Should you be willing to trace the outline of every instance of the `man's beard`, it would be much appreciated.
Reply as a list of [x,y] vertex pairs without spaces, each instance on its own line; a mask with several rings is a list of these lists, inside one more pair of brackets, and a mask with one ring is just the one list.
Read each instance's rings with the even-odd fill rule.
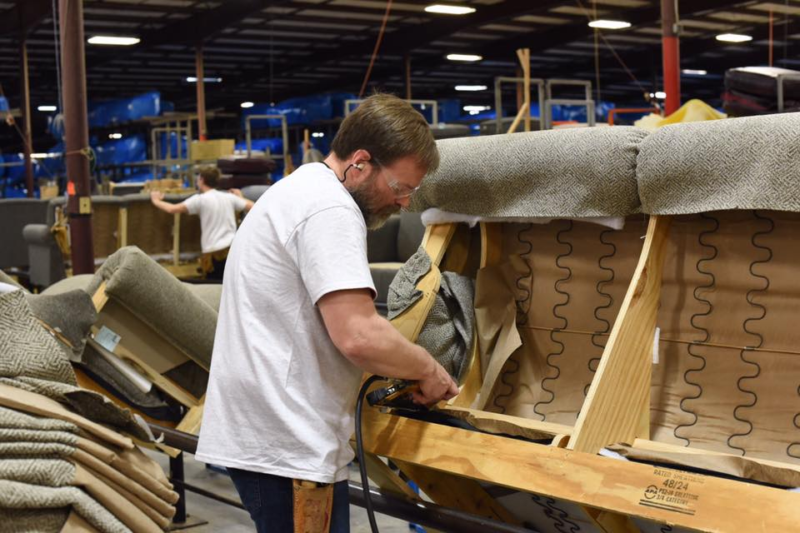
[[391,215],[399,212],[400,207],[394,204],[381,208],[377,208],[378,198],[378,193],[375,189],[374,183],[377,176],[377,171],[358,187],[349,191],[352,197],[361,211],[368,229],[372,230],[381,227]]

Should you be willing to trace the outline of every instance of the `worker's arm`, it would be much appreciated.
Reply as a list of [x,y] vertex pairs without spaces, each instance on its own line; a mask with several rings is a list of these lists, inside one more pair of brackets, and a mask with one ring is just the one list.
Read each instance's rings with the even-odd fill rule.
[[159,191],[151,191],[151,201],[157,208],[170,214],[174,214],[179,213],[184,214],[188,213],[187,207],[182,203],[174,204],[164,201],[164,193]]
[[457,384],[446,371],[425,349],[408,341],[384,318],[377,314],[369,289],[356,289],[331,292],[319,299],[318,304],[327,330],[336,347],[354,364],[367,372],[393,378],[415,380],[419,382],[421,392],[414,394],[416,402],[424,404],[430,404],[451,398],[458,394]]
[[243,210],[247,212],[254,206],[254,202],[244,197],[240,189],[231,188],[233,189],[229,189],[229,192],[242,199],[245,203]]

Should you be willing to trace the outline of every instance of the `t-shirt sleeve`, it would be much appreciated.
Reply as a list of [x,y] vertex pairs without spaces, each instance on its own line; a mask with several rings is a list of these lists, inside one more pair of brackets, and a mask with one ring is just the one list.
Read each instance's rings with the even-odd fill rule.
[[236,212],[239,212],[244,210],[247,206],[247,202],[242,198],[233,194],[230,194],[231,198],[230,199]]
[[187,209],[188,213],[192,215],[196,215],[199,213],[201,200],[200,199],[200,194],[195,194],[182,202],[182,203]]
[[366,229],[363,218],[354,210],[343,206],[325,209],[313,215],[300,224],[286,243],[287,252],[295,260],[304,283],[315,305],[322,296],[335,291],[353,289],[371,289],[374,298],[376,294],[367,259],[366,238]]

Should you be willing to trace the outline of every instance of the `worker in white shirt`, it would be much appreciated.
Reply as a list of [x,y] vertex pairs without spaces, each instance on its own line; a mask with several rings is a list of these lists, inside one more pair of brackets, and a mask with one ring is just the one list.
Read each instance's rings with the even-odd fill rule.
[[205,167],[199,172],[197,183],[200,193],[192,196],[181,203],[175,204],[164,201],[164,192],[156,191],[151,192],[151,201],[158,208],[170,214],[180,213],[200,216],[201,228],[201,247],[202,251],[201,266],[206,279],[222,280],[229,250],[237,228],[236,213],[249,210],[255,204],[244,197],[239,189],[231,189],[227,192],[217,190],[221,172],[216,167]]

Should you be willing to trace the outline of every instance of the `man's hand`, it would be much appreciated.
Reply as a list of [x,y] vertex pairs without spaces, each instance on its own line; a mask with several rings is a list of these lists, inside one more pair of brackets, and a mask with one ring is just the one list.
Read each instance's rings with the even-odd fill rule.
[[163,192],[161,191],[151,191],[150,195],[151,199],[151,202],[155,204],[155,203],[159,201],[163,201],[165,196]]
[[448,400],[458,395],[459,391],[457,384],[442,366],[438,363],[434,362],[433,372],[428,376],[419,381],[420,391],[412,393],[413,398],[416,403],[423,405],[431,405],[443,400]]
[[232,194],[240,198],[243,198],[243,194],[241,190],[236,188],[232,188],[228,191]]

